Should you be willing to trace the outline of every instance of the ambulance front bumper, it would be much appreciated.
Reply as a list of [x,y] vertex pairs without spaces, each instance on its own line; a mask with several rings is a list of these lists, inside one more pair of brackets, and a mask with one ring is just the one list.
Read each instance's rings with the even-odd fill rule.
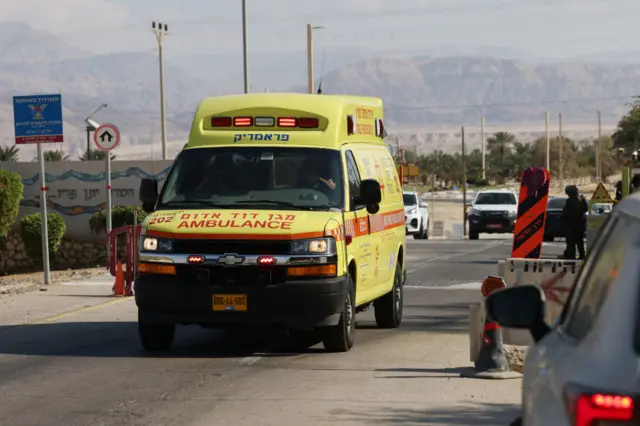
[[[178,272],[174,275],[141,273],[135,280],[135,298],[141,321],[156,323],[197,324],[207,327],[223,328],[236,325],[279,326],[291,329],[312,329],[319,326],[336,325],[342,311],[348,288],[347,276],[326,276],[292,279],[286,277],[285,266],[258,269],[253,266],[224,267],[207,265],[175,265]],[[242,296],[246,303],[241,309],[220,311],[214,309],[214,298],[226,295]]]

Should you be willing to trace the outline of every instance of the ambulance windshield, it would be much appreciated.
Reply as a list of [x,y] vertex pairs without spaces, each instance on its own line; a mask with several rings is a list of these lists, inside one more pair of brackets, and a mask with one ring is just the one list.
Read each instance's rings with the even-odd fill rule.
[[220,147],[188,149],[179,154],[163,187],[158,208],[239,208],[243,206],[258,209],[292,209],[324,210],[343,207],[344,201],[340,152],[335,150],[308,148],[268,147]]

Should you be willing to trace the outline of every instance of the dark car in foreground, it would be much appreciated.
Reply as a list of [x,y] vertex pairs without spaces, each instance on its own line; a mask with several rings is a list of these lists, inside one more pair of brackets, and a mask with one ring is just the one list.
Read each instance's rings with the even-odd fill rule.
[[561,219],[562,211],[567,201],[567,197],[551,197],[548,199],[547,210],[547,214],[544,233],[544,241],[549,242],[553,241],[557,238],[564,238],[565,236]]

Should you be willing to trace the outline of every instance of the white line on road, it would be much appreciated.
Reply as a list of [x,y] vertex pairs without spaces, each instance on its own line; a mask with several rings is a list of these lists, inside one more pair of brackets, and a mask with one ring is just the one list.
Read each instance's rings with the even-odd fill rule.
[[262,358],[258,356],[250,356],[252,357],[247,357],[242,359],[239,361],[239,365],[244,366],[250,366],[254,364],[260,360]]
[[432,286],[410,285],[405,285],[404,288],[412,289],[429,290],[450,290],[469,289],[473,290],[480,289],[482,282],[471,282],[467,283],[463,283],[445,286]]
[[498,245],[502,244],[502,241],[493,241],[485,246],[477,248],[473,250],[464,251],[444,256],[440,256],[431,258],[407,270],[407,274],[410,274],[427,266],[437,260],[447,260],[453,258],[460,257],[466,255],[473,254],[485,251],[490,249]]

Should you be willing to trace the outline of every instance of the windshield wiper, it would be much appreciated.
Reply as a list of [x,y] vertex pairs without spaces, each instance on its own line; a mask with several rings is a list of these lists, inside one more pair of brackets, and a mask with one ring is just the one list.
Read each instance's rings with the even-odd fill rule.
[[230,204],[220,204],[206,200],[198,200],[191,199],[189,200],[174,200],[162,203],[157,207],[182,205],[187,204],[187,205],[194,204],[209,207],[213,207],[223,209],[228,209],[235,208],[235,206]]
[[331,208],[328,206],[313,206],[296,204],[291,202],[272,200],[245,200],[241,201],[236,201],[235,204],[271,204],[279,206],[288,207],[305,210],[326,209]]

